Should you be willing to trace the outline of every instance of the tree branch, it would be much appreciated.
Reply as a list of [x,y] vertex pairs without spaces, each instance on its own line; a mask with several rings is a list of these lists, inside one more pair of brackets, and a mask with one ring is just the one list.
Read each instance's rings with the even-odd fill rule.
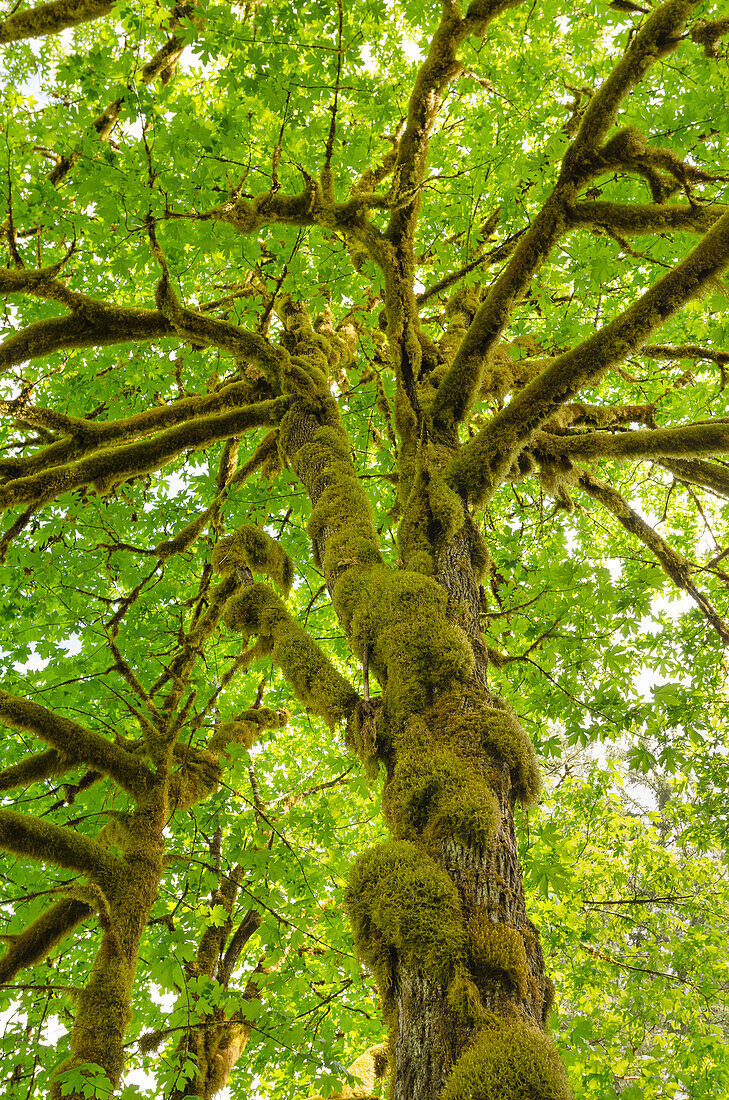
[[0,44],[58,33],[68,27],[73,27],[108,14],[114,6],[113,0],[51,0],[51,2],[20,12],[16,12],[0,22]]
[[571,168],[573,160],[577,160],[583,151],[597,148],[615,122],[619,106],[631,89],[644,78],[651,67],[661,58],[674,51],[680,43],[682,29],[699,0],[668,0],[652,12],[634,38],[623,56],[596,94],[589,99],[577,134],[566,160],[566,167]]
[[565,456],[571,458],[584,460],[603,457],[616,458],[658,459],[729,452],[729,421],[716,421],[677,427],[630,431],[618,433],[604,431],[560,436],[545,432],[538,433],[534,439],[535,449],[553,457]]
[[30,732],[52,746],[64,758],[74,762],[85,763],[112,777],[125,790],[137,797],[144,793],[151,774],[144,763],[127,751],[75,722],[29,700],[20,698],[0,690],[0,719],[15,728]]
[[61,753],[55,749],[50,750],[27,757],[15,764],[0,770],[0,791],[10,790],[52,777],[63,774],[77,765],[80,761]]
[[4,936],[10,945],[5,953],[0,959],[0,984],[7,984],[23,969],[41,962],[58,943],[81,922],[94,913],[92,907],[81,901],[69,898],[60,901],[52,905],[21,932],[11,936]]
[[635,84],[642,80],[652,63],[679,45],[677,34],[697,0],[668,0],[648,19],[610,75],[590,101],[579,130],[564,156],[559,176],[554,189],[527,231],[518,242],[505,269],[493,285],[478,311],[437,391],[432,407],[432,416],[436,429],[450,430],[467,415],[478,394],[485,365],[501,336],[513,307],[555,243],[569,229],[569,213],[579,189],[601,168],[600,156],[592,151],[612,124],[620,102]]
[[69,827],[61,827],[42,819],[0,808],[0,848],[12,853],[77,871],[87,875],[96,883],[109,882],[113,877],[120,861],[97,841],[75,831]]
[[687,232],[704,233],[729,209],[725,203],[712,203],[699,206],[659,203],[648,204],[588,201],[576,203],[566,208],[566,216],[571,227],[588,226],[604,227],[617,232],[624,236],[665,233],[672,230]]
[[712,463],[696,459],[658,459],[659,464],[670,471],[679,480],[697,485],[723,497],[729,498],[729,469],[716,463]]
[[0,489],[0,509],[34,502],[46,502],[62,494],[92,483],[102,495],[129,478],[156,471],[184,451],[199,448],[207,444],[228,439],[251,429],[277,422],[287,410],[290,398],[284,397],[230,410],[221,414],[202,417],[169,429],[148,440],[119,447],[109,448],[76,463],[53,467],[41,472],[6,482]]
[[656,283],[637,301],[614,320],[575,348],[556,358],[537,378],[518,393],[507,407],[496,414],[481,432],[463,447],[450,464],[449,474],[452,485],[475,502],[484,503],[502,480],[524,444],[538,427],[561,405],[572,399],[583,386],[599,378],[607,368],[621,361],[641,346],[651,333],[682,307],[691,298],[700,294],[729,263],[729,216],[727,212],[685,259]]
[[703,593],[698,590],[691,580],[691,565],[682,555],[670,547],[660,535],[633,509],[615,489],[586,472],[579,472],[578,484],[593,498],[614,515],[625,529],[640,540],[655,556],[666,573],[676,586],[688,593],[709,623],[714,627],[724,644],[729,644],[729,627],[714,609]]
[[227,989],[235,967],[246,944],[260,926],[262,921],[261,915],[256,909],[250,908],[240,922],[229,943],[219,967],[218,974],[219,985]]

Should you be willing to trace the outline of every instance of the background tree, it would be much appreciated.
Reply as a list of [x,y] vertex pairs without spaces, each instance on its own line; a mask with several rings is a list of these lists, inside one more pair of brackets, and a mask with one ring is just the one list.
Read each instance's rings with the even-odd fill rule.
[[[7,731],[0,841],[6,852],[5,1089],[8,1095],[213,1097],[226,1084],[234,1095],[391,1095],[400,1100],[509,1097],[725,1096],[726,954],[724,678],[727,461],[725,283],[729,238],[726,196],[727,20],[715,4],[670,0],[649,11],[633,5],[485,2],[192,5],[53,3],[3,15],[4,223],[3,455],[0,460],[5,683],[0,710]],[[535,749],[550,765],[542,806]],[[677,611],[662,594],[677,587],[686,598]]]

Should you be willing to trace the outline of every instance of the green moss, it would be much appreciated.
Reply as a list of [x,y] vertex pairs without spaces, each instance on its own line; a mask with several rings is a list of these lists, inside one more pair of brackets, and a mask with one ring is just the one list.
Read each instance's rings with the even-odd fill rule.
[[357,698],[357,693],[308,634],[291,618],[279,597],[266,584],[256,583],[231,598],[226,606],[224,622],[228,628],[242,633],[245,641],[253,634],[257,634],[264,650],[272,653],[273,658],[301,702],[309,709],[333,725],[347,716]]
[[422,711],[429,703],[434,690],[447,688],[455,682],[467,678],[473,667],[473,653],[464,632],[446,617],[447,595],[433,579],[409,570],[394,573],[383,567],[375,567],[367,572],[355,570],[334,588],[334,604],[349,632],[353,650],[361,658],[368,652],[371,666],[386,689],[386,697],[392,716],[397,720]]
[[232,575],[238,567],[247,566],[252,572],[263,573],[270,577],[286,596],[289,593],[293,578],[293,563],[280,543],[275,540],[259,527],[251,525],[242,525],[233,534],[219,539],[213,551],[212,564],[214,570],[223,575]]
[[347,721],[347,741],[349,746],[359,757],[363,764],[365,774],[368,779],[373,779],[377,776],[379,769],[379,760],[377,755],[378,737],[378,720],[382,715],[381,700],[368,700],[360,699],[350,714]]
[[393,775],[383,791],[383,811],[396,837],[411,840],[423,838],[428,844],[442,837],[453,836],[466,843],[486,847],[491,843],[498,827],[499,810],[496,798],[486,782],[469,760],[447,747],[434,745],[430,733],[422,721],[414,717],[406,723],[404,733],[395,739],[396,763]]
[[440,470],[451,457],[450,452],[428,444],[421,447],[414,462],[412,476],[402,481],[411,486],[407,499],[402,504],[402,518],[398,531],[398,543],[401,559],[407,568],[430,575],[434,572],[433,553],[446,544],[464,526],[465,514],[462,498],[447,484]]
[[358,858],[351,871],[345,901],[359,955],[373,973],[387,1007],[392,979],[391,952],[394,948],[410,968],[422,970],[432,980],[447,986],[464,957],[465,935],[460,899],[456,888],[446,872],[419,847],[405,840],[377,845]]
[[516,798],[525,805],[532,805],[538,797],[541,784],[536,754],[530,740],[513,713],[508,709],[471,702],[468,710],[466,704],[444,692],[435,702],[428,712],[428,723],[438,741],[446,741],[467,755],[478,754],[480,749],[486,748],[498,759],[507,764],[511,772],[512,788]]
[[288,612],[279,597],[264,583],[256,583],[246,588],[228,600],[225,607],[223,621],[226,627],[242,634],[245,643],[253,633],[272,639],[276,627],[288,618]]
[[489,571],[490,567],[490,557],[486,540],[477,525],[467,516],[467,524],[471,555],[471,563],[476,581],[482,581]]
[[479,717],[479,728],[486,746],[496,751],[501,758],[508,764],[512,772],[512,783],[514,792],[519,801],[526,805],[531,805],[535,803],[541,787],[541,779],[535,750],[528,736],[512,712],[507,710],[502,711],[496,708],[484,708]]
[[465,967],[459,967],[448,989],[447,1002],[448,1009],[455,1015],[459,1023],[470,1025],[481,1025],[485,1023],[489,1015],[484,1005],[478,988]]
[[198,803],[217,790],[221,779],[222,771],[217,755],[209,751],[202,751],[190,746],[179,743],[174,746],[174,760],[178,766],[170,773],[168,798],[171,810],[181,810]]
[[285,725],[287,717],[285,712],[262,707],[258,708],[253,707],[242,712],[231,722],[223,723],[217,727],[207,746],[210,753],[222,753],[229,744],[241,744],[247,749],[251,748],[264,730],[270,728],[279,728]]
[[515,1018],[500,1020],[497,1026],[488,1027],[480,1032],[471,1048],[460,1057],[453,1067],[439,1100],[572,1100],[573,1095],[568,1083],[556,1048],[547,1035],[535,1026]]
[[505,974],[520,998],[526,998],[528,987],[528,969],[526,953],[523,937],[516,929],[505,924],[494,922],[486,912],[478,910],[469,918],[467,928],[469,940],[469,950],[472,967],[475,973],[487,976],[496,971]]

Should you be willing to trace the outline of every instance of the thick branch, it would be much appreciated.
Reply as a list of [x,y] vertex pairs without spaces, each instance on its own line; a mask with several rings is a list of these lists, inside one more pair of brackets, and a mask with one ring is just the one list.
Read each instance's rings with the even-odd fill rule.
[[0,691],[0,719],[17,729],[21,729],[32,733],[53,747],[67,760],[85,763],[112,777],[124,789],[137,797],[144,792],[150,775],[149,770],[138,758],[92,731],[34,702],[11,695],[4,691]]
[[566,209],[567,219],[572,226],[598,226],[617,232],[624,236],[665,233],[674,230],[687,232],[704,233],[728,210],[726,204],[716,203],[699,206],[660,203],[642,204],[597,202],[578,202]]
[[534,440],[535,448],[551,457],[566,456],[570,458],[584,460],[603,457],[616,458],[654,459],[725,453],[729,453],[729,421],[716,421],[678,427],[631,431],[618,433],[604,431],[560,436],[545,432],[538,433]]
[[2,808],[0,812],[0,848],[12,853],[77,871],[89,875],[94,882],[111,882],[119,860],[96,841],[69,828],[60,827],[46,820]]
[[659,464],[670,471],[677,479],[697,485],[723,497],[729,498],[729,469],[721,465],[696,459],[681,459],[675,458],[670,460],[664,459],[658,459]]
[[218,970],[218,981],[223,988],[227,988],[238,960],[247,942],[255,933],[260,926],[262,919],[261,915],[256,909],[249,909],[240,922],[229,943]]
[[692,359],[701,359],[716,362],[720,367],[729,363],[729,351],[723,351],[705,348],[698,345],[643,345],[640,353],[642,357],[671,360]]
[[202,417],[169,429],[151,439],[121,447],[110,448],[73,464],[56,467],[8,482],[0,488],[0,509],[33,502],[44,502],[92,482],[102,494],[129,478],[156,471],[184,451],[199,448],[207,444],[231,438],[251,429],[278,422],[287,409],[289,399],[285,397],[231,410],[219,415]]
[[691,298],[701,293],[729,262],[729,212],[706,235],[685,260],[664,276],[627,310],[576,348],[558,357],[532,382],[516,395],[507,407],[495,415],[487,426],[457,454],[451,464],[450,477],[456,487],[477,503],[486,500],[503,478],[520,450],[533,433],[559,406],[572,399],[584,385],[599,378],[607,368],[621,361],[641,346],[651,333],[682,307]]
[[558,180],[552,193],[516,247],[506,267],[489,291],[438,389],[432,405],[432,416],[436,428],[450,429],[467,415],[479,391],[485,364],[500,338],[513,307],[556,242],[569,228],[568,213],[580,188],[599,168],[599,158],[591,150],[612,125],[619,104],[631,87],[643,78],[651,64],[678,45],[677,33],[692,9],[696,0],[669,0],[649,18],[611,74],[591,100],[577,135],[565,154]]
[[14,13],[0,22],[0,44],[58,33],[68,27],[72,27],[108,14],[114,6],[113,0],[51,0],[51,2],[23,11]]
[[615,122],[619,106],[631,89],[644,78],[648,71],[658,60],[675,50],[679,44],[683,27],[699,0],[668,0],[650,15],[634,38],[630,46],[597,93],[589,100],[571,151],[570,160],[584,150],[596,148],[604,139]]
[[0,344],[0,368],[10,367],[34,358],[44,357],[57,351],[159,339],[166,336],[176,335],[174,328],[162,312],[139,309],[126,309],[100,304],[100,309],[92,319],[78,315],[40,320],[13,334]]
[[20,933],[6,938],[11,942],[5,954],[0,958],[0,984],[8,983],[23,969],[41,962],[58,943],[81,922],[93,913],[93,909],[84,902],[74,899],[63,899],[50,907]]
[[0,476],[16,478],[26,476],[70,461],[113,443],[128,441],[198,418],[245,406],[250,398],[250,387],[245,381],[222,387],[211,394],[186,398],[121,419],[110,421],[93,421],[80,418],[65,417],[54,410],[26,405],[21,401],[0,402],[0,412],[14,415],[18,421],[63,432],[71,437],[49,445],[29,456],[0,460]]
[[15,764],[0,770],[0,791],[10,790],[62,774],[76,766],[79,761],[59,752],[55,748],[27,757]]
[[614,488],[600,481],[587,472],[578,475],[578,483],[587,493],[615,516],[627,531],[638,538],[655,556],[666,573],[675,584],[690,595],[706,619],[715,629],[724,643],[729,643],[729,627],[713,608],[703,593],[698,590],[691,580],[691,565],[680,553],[670,547],[665,541],[624,499]]

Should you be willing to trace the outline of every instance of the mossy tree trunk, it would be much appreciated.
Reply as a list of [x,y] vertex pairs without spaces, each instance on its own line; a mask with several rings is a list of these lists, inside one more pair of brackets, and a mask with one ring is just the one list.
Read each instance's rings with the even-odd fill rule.
[[[282,311],[284,342],[297,364],[294,402],[281,427],[282,448],[313,501],[310,535],[333,601],[355,653],[377,676],[383,693],[374,701],[353,701],[344,690],[333,698],[313,700],[316,710],[347,718],[350,737],[370,769],[379,761],[387,768],[382,802],[393,840],[364,854],[352,868],[347,904],[359,953],[375,975],[390,1031],[392,1093],[396,1100],[435,1100],[439,1096],[457,1097],[475,1059],[478,1077],[495,1081],[487,1095],[513,1096],[498,1051],[506,1040],[520,1053],[520,1072],[536,1096],[567,1098],[569,1091],[555,1051],[543,1028],[552,997],[537,931],[528,919],[514,833],[514,803],[533,801],[539,789],[538,772],[532,746],[507,705],[487,687],[487,658],[479,630],[479,577],[486,565],[486,550],[462,500],[447,487],[439,468],[437,448],[417,446],[400,466],[410,470],[409,490],[404,494],[400,532],[401,568],[384,566],[369,505],[355,473],[348,440],[325,380],[347,348],[341,336],[326,333],[323,317],[313,326],[304,308],[290,303]],[[291,681],[297,679],[296,667],[282,665]]]
[[[253,657],[270,655],[300,702],[331,725],[346,721],[349,739],[370,774],[384,770],[383,806],[391,838],[359,857],[352,869],[346,900],[359,954],[376,978],[389,1031],[390,1073],[395,1100],[564,1100],[570,1092],[544,1023],[552,1000],[537,931],[529,921],[514,834],[514,806],[534,802],[540,786],[533,748],[513,712],[489,687],[488,661],[502,659],[483,645],[479,619],[488,552],[475,520],[498,486],[532,471],[563,505],[578,485],[645,544],[726,641],[729,629],[691,581],[689,567],[614,491],[577,463],[598,458],[653,457],[697,484],[726,488],[726,468],[697,456],[727,453],[725,422],[653,429],[654,406],[587,407],[568,403],[638,349],[673,313],[716,282],[729,261],[729,215],[721,204],[666,205],[673,190],[658,189],[651,206],[577,201],[598,177],[635,173],[655,183],[666,172],[689,193],[690,167],[629,128],[612,133],[622,102],[653,64],[682,43],[695,0],[665,0],[641,25],[611,73],[577,116],[552,192],[527,226],[512,234],[492,259],[504,266],[488,285],[465,286],[472,263],[435,284],[431,298],[456,286],[433,330],[416,295],[416,228],[426,188],[429,138],[448,86],[463,72],[458,50],[517,0],[472,0],[465,11],[446,1],[389,155],[362,175],[343,202],[335,197],[336,94],[322,169],[293,195],[280,186],[281,136],[273,154],[270,192],[244,199],[240,188],[198,217],[244,235],[276,223],[343,238],[359,272],[372,264],[384,308],[378,329],[356,311],[338,328],[328,311],[313,319],[296,298],[281,294],[286,267],[253,330],[182,302],[160,245],[166,226],[148,219],[150,253],[161,270],[154,309],[118,306],[70,289],[63,271],[71,253],[48,268],[25,268],[8,222],[12,264],[0,270],[2,293],[40,297],[68,312],[35,320],[7,337],[0,358],[10,366],[61,351],[167,339],[234,359],[236,371],[210,390],[178,397],[114,421],[29,405],[30,392],[6,402],[6,412],[41,432],[1,464],[0,506],[27,507],[2,538],[4,550],[42,506],[90,485],[104,498],[182,454],[226,441],[213,494],[206,509],[171,538],[127,552],[155,556],[154,574],[209,530],[214,548],[153,683],[145,688],[116,645],[127,596],[106,625],[113,674],[123,676],[136,722],[134,740],[111,739],[19,697],[0,692],[0,716],[10,727],[34,734],[47,748],[2,771],[0,791],[86,769],[77,789],[108,777],[129,799],[130,813],[97,838],[0,808],[0,846],[74,872],[87,881],[17,937],[0,965],[4,980],[43,956],[83,919],[97,912],[102,938],[88,981],[78,997],[70,1060],[60,1069],[51,1094],[80,1100],[88,1063],[119,1082],[139,945],[162,875],[165,825],[171,815],[209,796],[219,786],[227,744],[250,747],[261,728],[281,723],[258,702],[229,723],[205,723],[217,693],[194,716],[195,741],[184,742],[181,731],[194,709],[193,666],[221,625],[256,641],[229,661],[221,688]],[[636,236],[681,227],[705,234],[693,250],[601,330],[546,359],[498,359],[505,328],[556,244],[579,224]],[[257,572],[288,595],[294,570],[281,545],[248,523],[222,538],[227,489],[278,458],[288,462],[309,496],[312,552],[354,656],[372,678],[362,698]],[[340,411],[347,398],[332,385],[365,330],[395,384],[393,410],[380,380],[378,407],[387,421],[395,462],[398,561],[387,562]],[[172,1095],[212,1097],[226,1080],[249,1035],[243,1017],[219,1011],[185,1032],[177,1052],[194,1055],[198,1073]],[[214,900],[227,916],[200,940],[196,972],[226,988],[245,934],[256,930],[256,913],[233,934],[232,911],[239,884],[235,875],[221,876]],[[32,15],[32,29],[51,32],[107,9],[107,4],[53,2]],[[182,46],[174,35],[142,72],[143,83],[165,79]],[[234,475],[243,433],[264,426],[273,430]],[[118,98],[93,125],[105,143],[124,101]],[[76,152],[61,157],[48,180],[54,186],[75,167]],[[24,13],[5,20],[5,40],[28,34]],[[281,339],[267,336],[272,310],[280,312]],[[389,177],[388,194],[374,190]],[[468,422],[477,400],[480,419]]]

